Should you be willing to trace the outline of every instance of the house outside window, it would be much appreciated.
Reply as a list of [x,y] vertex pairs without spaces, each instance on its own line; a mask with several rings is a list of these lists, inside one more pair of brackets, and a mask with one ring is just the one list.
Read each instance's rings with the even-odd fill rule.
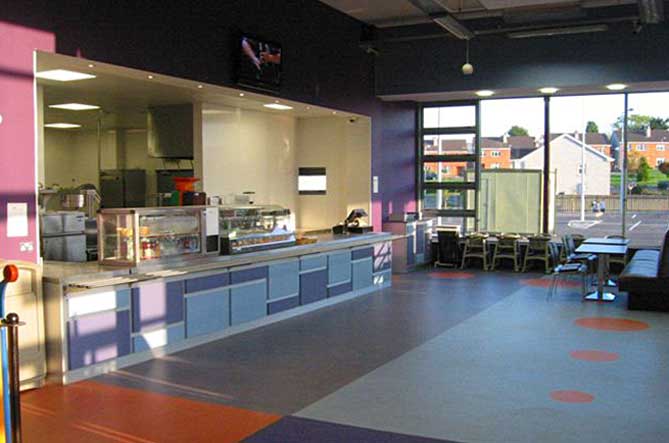
[[656,165],[658,166],[664,163],[665,161],[665,159],[663,158],[657,158],[656,161]]
[[642,144],[638,144],[636,147],[636,151],[641,152],[645,152],[646,150],[646,146]]
[[657,145],[656,150],[659,151],[665,151],[665,145],[659,144],[661,145]]
[[491,169],[499,169],[501,166],[501,164],[499,163],[492,163],[490,166]]
[[501,153],[498,151],[492,151],[491,153],[491,157],[500,157]]

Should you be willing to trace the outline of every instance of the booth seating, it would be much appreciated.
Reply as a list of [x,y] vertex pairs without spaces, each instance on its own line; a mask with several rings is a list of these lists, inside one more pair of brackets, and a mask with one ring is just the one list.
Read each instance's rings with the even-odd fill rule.
[[660,250],[638,250],[625,267],[618,280],[620,290],[628,291],[628,309],[635,310],[669,311],[669,231],[666,232],[662,246]]

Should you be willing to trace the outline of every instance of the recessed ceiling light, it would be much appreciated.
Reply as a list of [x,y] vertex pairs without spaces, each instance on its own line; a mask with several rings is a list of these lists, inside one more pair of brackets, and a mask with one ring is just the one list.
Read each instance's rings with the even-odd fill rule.
[[544,87],[539,89],[539,92],[543,94],[553,94],[559,91],[559,88],[553,87]]
[[89,68],[93,68],[95,65],[91,63],[89,64],[88,65]]
[[39,78],[63,82],[72,81],[82,80],[95,78],[95,75],[72,71],[61,69],[55,69],[36,73],[35,76]]
[[306,109],[309,110],[312,108],[309,106],[307,106]]
[[618,91],[623,90],[627,88],[627,85],[619,83],[614,83],[606,86],[607,89],[614,91]]
[[294,109],[290,106],[276,103],[272,103],[270,104],[264,104],[263,106],[267,108],[278,110],[289,110]]
[[49,108],[62,109],[76,111],[93,110],[100,109],[100,107],[95,105],[90,105],[78,103],[66,103],[62,104],[48,105]]
[[152,79],[155,77],[152,75],[148,75],[147,77],[148,79]]
[[203,85],[199,84],[201,85],[197,85],[198,90],[199,89],[202,89],[203,87]]
[[240,98],[241,97],[244,97],[246,95],[243,93],[239,93]]
[[50,123],[48,124],[43,125],[48,128],[63,129],[70,129],[79,128],[82,126],[78,124],[66,123]]
[[494,91],[488,90],[481,90],[476,92],[476,95],[480,97],[489,97],[493,95],[494,95]]
[[335,115],[337,114],[337,111],[333,111],[332,114]]

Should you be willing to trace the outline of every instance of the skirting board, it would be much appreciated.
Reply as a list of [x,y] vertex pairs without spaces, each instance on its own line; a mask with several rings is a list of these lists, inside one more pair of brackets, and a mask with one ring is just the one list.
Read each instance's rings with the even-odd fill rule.
[[66,372],[60,377],[53,376],[48,378],[50,382],[68,384],[94,377],[119,369],[141,363],[152,359],[161,357],[227,337],[311,312],[325,307],[330,306],[386,288],[391,287],[391,281],[385,282],[355,291],[302,306],[240,325],[230,327],[218,332],[198,337],[187,339],[180,342],[147,351],[126,356],[113,360]]

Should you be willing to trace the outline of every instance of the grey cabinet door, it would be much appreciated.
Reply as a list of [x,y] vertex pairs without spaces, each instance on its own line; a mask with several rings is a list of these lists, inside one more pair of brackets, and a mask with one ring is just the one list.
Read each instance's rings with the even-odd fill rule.
[[230,293],[230,297],[231,325],[237,325],[264,317],[267,313],[267,281],[263,280],[231,288]]

